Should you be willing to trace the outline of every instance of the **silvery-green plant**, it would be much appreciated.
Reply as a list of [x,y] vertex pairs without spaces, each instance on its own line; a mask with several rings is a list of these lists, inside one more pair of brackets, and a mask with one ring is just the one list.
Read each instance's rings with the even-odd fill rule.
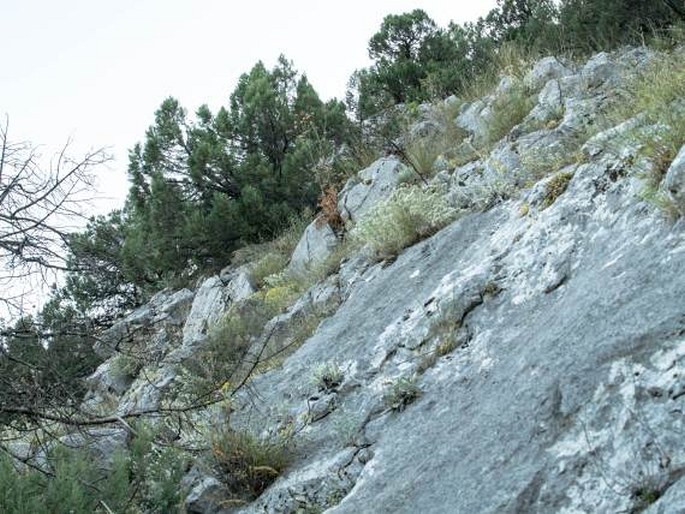
[[336,362],[329,362],[317,366],[313,372],[312,381],[319,391],[330,391],[335,389],[340,386],[344,378],[343,370],[341,368]]
[[396,256],[402,249],[432,235],[455,219],[458,213],[447,201],[444,190],[436,186],[424,188],[417,186],[399,187],[391,197],[381,202],[355,225],[351,232],[351,239],[363,245],[367,245],[380,257]]

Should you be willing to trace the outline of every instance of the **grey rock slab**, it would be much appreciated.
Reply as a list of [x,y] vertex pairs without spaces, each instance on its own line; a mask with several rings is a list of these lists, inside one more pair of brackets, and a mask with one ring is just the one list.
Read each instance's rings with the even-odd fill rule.
[[365,169],[359,172],[357,176],[348,182],[338,196],[338,209],[343,219],[355,221],[370,211],[381,201],[390,196],[398,184],[404,165],[395,158],[381,158]]
[[95,352],[102,358],[110,358],[121,346],[131,342],[139,331],[149,326],[154,318],[155,314],[154,306],[147,304],[135,310],[123,319],[116,322],[109,328],[102,333],[96,342],[93,347]]
[[[633,506],[632,486],[639,483],[641,467],[659,469],[658,452],[646,453],[641,448],[662,448],[677,468],[685,458],[677,439],[682,421],[671,413],[673,402],[683,402],[675,379],[685,358],[678,334],[685,333],[685,311],[682,301],[685,238],[678,228],[651,216],[632,195],[627,180],[612,181],[608,162],[579,166],[565,193],[533,219],[521,218],[510,201],[484,213],[465,216],[431,238],[404,251],[392,264],[364,267],[343,304],[281,368],[255,378],[251,384],[263,407],[256,408],[248,398],[237,398],[232,420],[240,425],[276,426],[284,409],[297,417],[307,412],[312,370],[324,361],[339,362],[351,387],[339,390],[330,414],[306,427],[301,465],[310,470],[331,458],[342,445],[335,420],[358,415],[358,438],[370,444],[373,456],[365,461],[349,493],[330,513],[376,512],[381,513],[506,512],[616,512]],[[382,398],[397,378],[412,376],[445,317],[459,323],[467,334],[460,348],[440,358],[416,379],[422,395],[400,413],[389,411]],[[286,480],[270,487],[267,498],[277,498],[294,485],[300,465],[295,463]],[[652,373],[641,388],[625,389],[643,367]],[[321,479],[337,472],[320,466]],[[611,483],[629,484],[617,493]],[[643,428],[637,411],[654,431]],[[589,444],[583,437],[583,430],[591,430]]]
[[224,269],[220,274],[220,280],[225,284],[224,294],[229,302],[237,302],[249,298],[256,290],[251,277],[249,265],[245,265],[236,269],[230,268]]
[[430,120],[425,120],[415,123],[410,127],[409,132],[411,139],[422,138],[426,138],[436,136],[440,132],[441,128],[440,124],[438,122],[428,119]]
[[185,322],[183,329],[183,346],[192,346],[197,343],[204,340],[209,329],[222,315],[226,306],[226,299],[224,289],[224,283],[219,276],[214,276],[205,280],[200,286],[196,294],[189,314]]
[[184,502],[185,511],[189,514],[221,514],[234,511],[234,509],[222,507],[222,502],[228,497],[229,493],[226,487],[218,479],[194,466],[183,480],[181,486],[189,491]]
[[560,82],[555,79],[549,81],[543,88],[538,95],[538,100],[536,105],[526,119],[534,119],[540,122],[544,122],[559,116],[562,112],[564,104],[564,98]]
[[545,57],[537,62],[524,78],[524,84],[529,88],[533,90],[538,90],[550,81],[555,79],[559,79],[573,73],[572,70],[559,61],[557,57]]
[[581,71],[581,75],[587,88],[592,89],[600,86],[613,85],[620,79],[622,70],[620,65],[615,62],[610,54],[606,52],[601,52],[591,57],[583,67]]
[[[666,345],[673,334],[683,329],[685,315],[680,298],[679,270],[685,263],[683,240],[664,224],[645,223],[635,224],[603,220],[601,215],[588,227],[582,217],[569,219],[582,240],[568,247],[570,230],[559,230],[559,219],[553,223],[557,232],[545,231],[548,241],[536,249],[523,238],[518,244],[541,260],[560,254],[568,263],[569,274],[564,283],[550,293],[530,293],[530,286],[538,282],[538,266],[532,263],[519,273],[512,265],[522,254],[509,252],[501,263],[509,279],[500,295],[473,311],[468,323],[474,337],[458,357],[428,372],[420,384],[424,394],[400,415],[384,424],[374,448],[375,458],[365,467],[352,492],[331,513],[359,512],[372,502],[376,512],[556,512],[568,507],[568,512],[616,512],[631,505],[630,490],[618,494],[601,481],[620,481],[627,470],[629,483],[639,483],[639,467],[658,468],[659,462],[648,458],[627,468],[625,458],[641,455],[636,435],[647,445],[649,431],[634,420],[626,431],[601,420],[607,407],[627,414],[632,406],[631,399],[619,393],[597,402],[597,390],[611,386],[612,366],[628,353],[639,363]],[[662,427],[655,420],[669,419],[670,407],[659,400],[644,403],[656,412],[647,421],[659,434],[653,443],[683,457],[682,450],[667,442],[669,430],[679,434],[678,424]],[[602,446],[601,456],[594,458],[593,445],[602,443],[609,434],[624,442],[624,447]],[[587,444],[582,438],[582,429],[590,420],[602,429]],[[565,448],[567,433],[580,449],[582,458],[549,447]],[[573,468],[582,465],[591,478],[579,477]],[[584,406],[588,406],[581,419],[572,419]],[[628,380],[634,372],[623,374]]]
[[164,297],[156,308],[158,315],[154,322],[162,321],[174,325],[182,325],[186,317],[193,300],[195,293],[187,288],[185,288]]
[[463,105],[460,113],[456,119],[457,126],[471,133],[476,140],[482,140],[486,138],[488,133],[488,124],[492,115],[487,102],[481,99],[468,104]]
[[322,264],[338,245],[339,241],[338,237],[328,224],[315,220],[307,226],[291,257],[290,261],[288,265],[288,270],[296,274],[303,274],[321,264]]
[[92,375],[87,378],[87,383],[92,391],[100,391],[104,393],[109,392],[117,395],[121,395],[126,391],[133,381],[133,377],[128,376],[116,369],[115,360],[109,359],[101,364]]

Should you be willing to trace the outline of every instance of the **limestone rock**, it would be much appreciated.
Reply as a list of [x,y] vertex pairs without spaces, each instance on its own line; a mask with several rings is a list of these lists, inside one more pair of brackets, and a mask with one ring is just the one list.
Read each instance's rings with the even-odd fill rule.
[[681,214],[685,215],[685,145],[679,152],[674,160],[671,164],[666,174],[664,185],[670,197],[677,207]]
[[185,511],[189,514],[220,514],[231,512],[231,508],[223,508],[221,505],[228,495],[226,487],[218,480],[214,477],[202,472],[198,467],[194,467],[191,471],[184,479],[181,485],[189,491],[184,501]]
[[[270,320],[247,354],[252,359],[268,336],[283,362],[256,375],[231,398],[230,427],[258,434],[295,433],[292,462],[255,502],[231,509],[242,514],[321,512],[334,513],[624,512],[677,513],[685,506],[683,432],[685,428],[685,308],[683,304],[685,249],[682,223],[673,224],[652,212],[640,197],[636,146],[624,143],[642,120],[638,117],[583,142],[576,137],[592,127],[626,69],[649,62],[648,51],[623,50],[595,56],[577,73],[552,59],[543,60],[525,80],[530,88],[541,88],[536,107],[512,137],[493,144],[472,162],[440,174],[433,180],[449,189],[448,199],[464,212],[453,224],[381,264],[358,252],[342,262],[338,272],[310,289],[292,307]],[[164,335],[150,334],[152,348],[174,348],[182,318],[185,356],[199,349],[206,332],[232,302],[251,294],[250,278],[231,268],[203,282],[196,294],[182,293],[178,304],[170,291],[135,312],[113,331],[110,341],[139,327],[152,327],[167,305],[175,305]],[[402,166],[396,158],[381,159],[349,182],[339,196],[340,213],[354,222],[393,192]],[[159,406],[160,396],[175,384],[173,360],[168,354],[130,384],[113,384],[102,369],[98,379],[106,391],[122,392],[117,412]],[[187,512],[225,513],[228,493],[219,476],[197,464],[185,478]],[[457,121],[477,139],[487,128],[493,96],[465,105]],[[663,188],[682,209],[685,192],[685,147],[668,169]],[[320,260],[329,249],[326,238],[308,234],[292,261],[306,267]],[[342,375],[339,388],[321,391],[313,384],[315,369],[334,364]],[[400,412],[388,398],[409,383],[415,390]],[[314,314],[313,330],[290,347],[294,332]],[[548,191],[560,169],[567,174],[564,185],[550,201]],[[196,415],[203,423],[223,421],[211,408]]]
[[484,100],[477,100],[470,104],[465,104],[462,109],[456,120],[457,126],[471,133],[476,140],[480,140],[486,137],[488,132],[488,125],[491,115],[488,109],[487,104]]
[[572,73],[572,71],[562,63],[561,63],[557,57],[547,57],[538,61],[531,70],[524,76],[524,83],[529,89],[538,90],[550,81],[560,79]]
[[292,272],[298,274],[305,273],[323,262],[329,256],[339,243],[338,237],[328,224],[315,220],[307,226],[291,257],[288,268]]
[[364,170],[360,171],[356,177],[348,182],[340,193],[338,198],[338,209],[343,219],[355,221],[371,210],[382,200],[390,196],[398,184],[401,172],[405,165],[395,158],[381,158]]
[[619,77],[620,69],[607,52],[602,52],[593,56],[585,65],[581,70],[581,74],[588,88],[593,88],[610,83],[615,82]]

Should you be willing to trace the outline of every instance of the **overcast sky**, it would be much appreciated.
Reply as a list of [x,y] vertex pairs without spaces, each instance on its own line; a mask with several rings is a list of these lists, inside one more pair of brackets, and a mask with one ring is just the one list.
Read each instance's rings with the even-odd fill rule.
[[351,72],[368,64],[367,41],[379,28],[384,16],[422,8],[441,26],[476,19],[494,6],[496,0],[377,0],[337,2],[308,0],[231,2],[227,0],[3,0],[0,15],[0,47],[4,56],[0,68],[0,115],[8,114],[10,122],[9,136],[12,141],[25,140],[42,145],[42,153],[47,156],[70,138],[74,141],[71,152],[77,154],[91,148],[110,147],[115,159],[101,178],[102,195],[110,198],[99,201],[99,210],[103,212],[122,205],[126,190],[127,150],[140,140],[164,97],[174,96],[191,112],[205,102],[214,110],[226,102],[239,76],[261,59],[271,68],[281,52],[294,62],[296,69],[305,72],[322,98],[342,97]]

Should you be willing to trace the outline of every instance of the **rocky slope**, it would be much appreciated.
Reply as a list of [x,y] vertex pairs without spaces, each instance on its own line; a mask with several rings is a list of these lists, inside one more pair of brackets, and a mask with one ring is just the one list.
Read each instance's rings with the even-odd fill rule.
[[[674,222],[640,196],[644,163],[629,136],[630,122],[581,140],[627,75],[651,61],[652,53],[642,49],[597,55],[578,68],[551,58],[538,62],[522,81],[506,76],[492,96],[462,106],[454,122],[470,134],[467,145],[484,150],[461,166],[439,158],[433,182],[460,212],[458,219],[431,237],[380,263],[363,250],[346,257],[337,272],[315,285],[289,309],[268,322],[250,351],[257,352],[267,343],[287,348],[301,320],[315,312],[323,322],[280,364],[253,376],[231,401],[230,426],[260,434],[291,432],[293,457],[284,471],[253,503],[236,506],[219,473],[198,461],[185,479],[187,512],[475,513],[538,512],[629,512],[672,513],[685,511],[685,451],[683,447],[685,396],[685,237],[682,218]],[[230,307],[246,302],[255,291],[247,265],[207,279],[195,290],[165,291],[109,330],[98,349],[109,358],[91,378],[91,391],[84,405],[96,412],[120,415],[158,409],[184,379],[177,367],[201,348],[212,328]],[[339,195],[339,210],[344,219],[357,221],[393,192],[407,170],[391,155],[358,174]],[[288,268],[299,273],[324,261],[340,243],[328,225],[311,224],[297,248]],[[536,95],[524,120],[489,147],[477,143],[487,138],[499,105],[521,84]],[[669,168],[665,182],[675,206],[685,208],[685,151]],[[442,130],[427,105],[413,131],[431,134]],[[120,351],[144,352],[147,364],[141,369],[123,367]],[[194,419],[221,424],[223,410],[209,406]],[[335,380],[321,382],[321,370],[334,370]]]

